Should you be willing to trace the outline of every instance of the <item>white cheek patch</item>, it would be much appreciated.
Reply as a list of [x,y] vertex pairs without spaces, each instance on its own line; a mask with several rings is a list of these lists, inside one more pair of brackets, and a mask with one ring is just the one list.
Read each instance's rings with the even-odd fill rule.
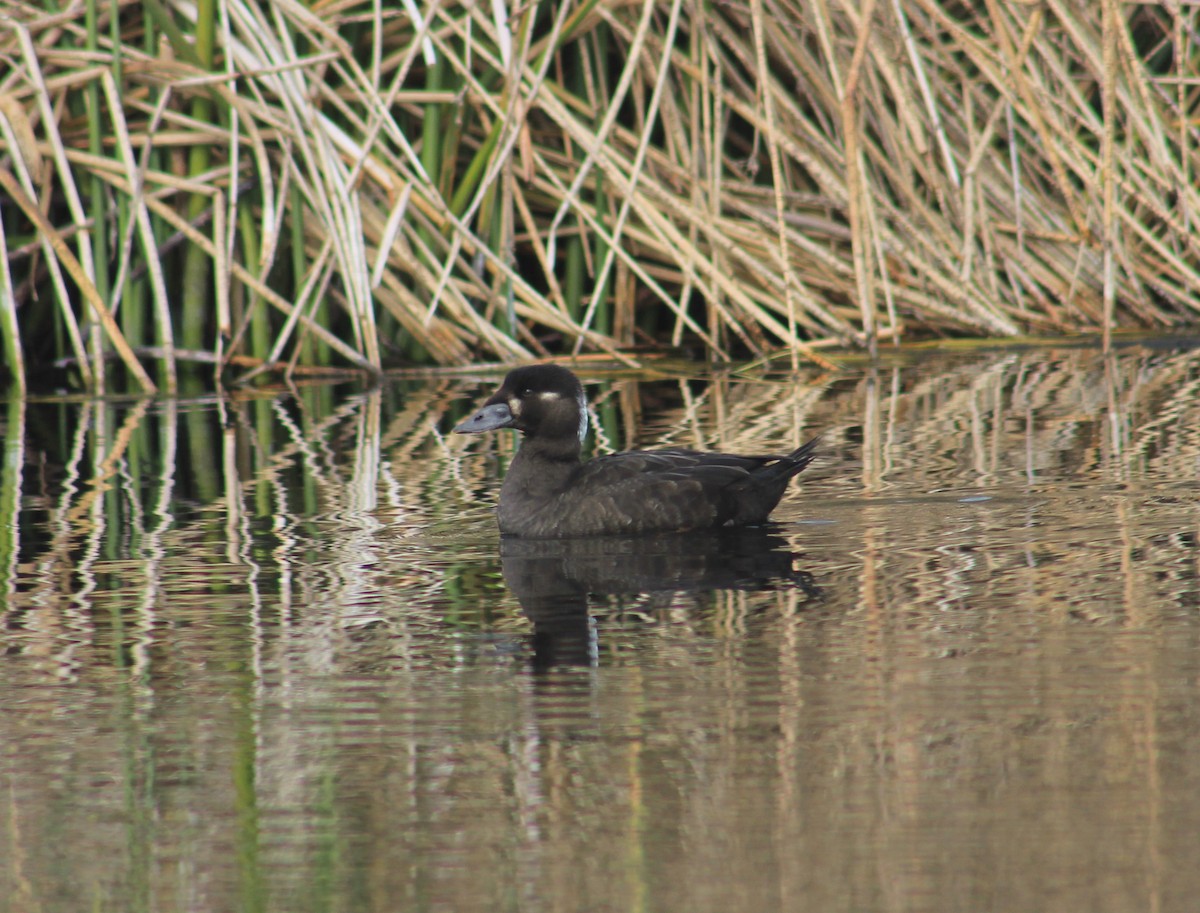
[[521,407],[521,402],[519,398],[513,397],[506,401],[511,414],[515,417],[520,415]]

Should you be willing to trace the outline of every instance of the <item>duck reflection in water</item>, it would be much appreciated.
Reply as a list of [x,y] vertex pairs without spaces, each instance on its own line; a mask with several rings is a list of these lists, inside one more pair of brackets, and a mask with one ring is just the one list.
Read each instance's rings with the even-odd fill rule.
[[788,542],[769,527],[749,527],[687,533],[674,533],[627,537],[592,537],[572,539],[526,539],[505,536],[500,543],[503,576],[533,625],[534,670],[544,670],[557,665],[592,665],[598,660],[599,648],[588,606],[589,596],[632,596],[642,594],[704,593],[719,590],[762,590],[796,588],[812,599],[821,595],[810,574],[797,568],[798,556],[791,551]]

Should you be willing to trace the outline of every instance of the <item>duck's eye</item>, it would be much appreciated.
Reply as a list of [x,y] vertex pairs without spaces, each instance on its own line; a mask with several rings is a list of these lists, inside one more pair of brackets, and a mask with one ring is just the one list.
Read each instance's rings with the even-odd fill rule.
[[519,397],[524,398],[532,395],[534,391],[531,387],[526,386],[519,389],[518,394]]

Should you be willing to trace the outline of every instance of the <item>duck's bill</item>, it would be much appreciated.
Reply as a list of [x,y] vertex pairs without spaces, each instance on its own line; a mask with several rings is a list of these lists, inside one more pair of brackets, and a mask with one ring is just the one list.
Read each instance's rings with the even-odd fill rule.
[[453,431],[460,433],[484,432],[512,426],[514,417],[508,405],[503,402],[486,406],[471,417],[454,427]]

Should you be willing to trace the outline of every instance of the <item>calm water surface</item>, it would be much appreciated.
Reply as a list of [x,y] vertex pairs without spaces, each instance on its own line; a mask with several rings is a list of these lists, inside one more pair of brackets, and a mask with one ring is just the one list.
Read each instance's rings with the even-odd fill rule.
[[496,376],[391,381],[378,391],[324,386],[216,400],[9,403],[3,417],[0,559],[5,594],[0,665],[0,909],[16,911],[1070,911],[1194,911],[1200,890],[1200,351],[1166,346],[1128,346],[1109,359],[1087,349],[928,354],[877,369],[800,376],[584,373],[596,407],[597,451],[661,444],[778,452],[821,430],[824,452],[777,512],[777,526],[740,535],[538,545],[499,540],[490,514],[512,436],[453,437],[447,430],[495,385]]

